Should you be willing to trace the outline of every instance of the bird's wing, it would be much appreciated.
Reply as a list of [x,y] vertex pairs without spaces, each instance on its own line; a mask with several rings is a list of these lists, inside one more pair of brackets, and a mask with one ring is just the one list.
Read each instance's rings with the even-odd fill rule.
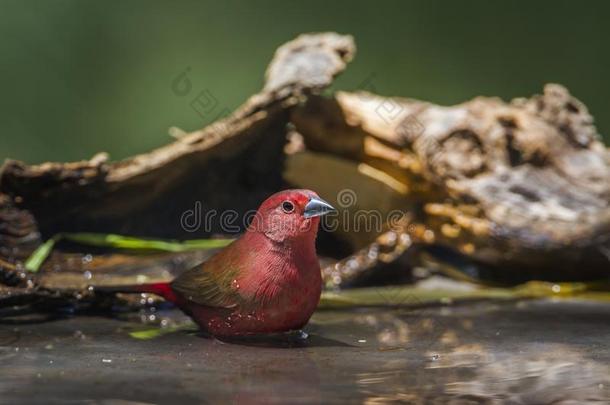
[[220,308],[231,308],[239,305],[242,300],[236,289],[232,285],[238,270],[232,261],[222,251],[207,262],[183,273],[171,283],[172,289],[181,296],[186,299],[201,305]]

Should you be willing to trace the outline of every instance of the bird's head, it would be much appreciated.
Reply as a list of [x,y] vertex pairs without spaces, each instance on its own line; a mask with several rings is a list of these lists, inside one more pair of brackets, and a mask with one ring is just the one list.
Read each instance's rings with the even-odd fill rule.
[[280,191],[271,196],[261,204],[248,230],[260,233],[277,242],[282,242],[307,238],[315,239],[320,219],[319,217],[335,210],[330,204],[323,200],[313,191],[302,189]]

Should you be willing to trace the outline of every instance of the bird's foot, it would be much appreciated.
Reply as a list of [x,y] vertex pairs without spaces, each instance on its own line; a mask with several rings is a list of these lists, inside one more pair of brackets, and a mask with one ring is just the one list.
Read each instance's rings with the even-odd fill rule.
[[302,330],[298,330],[294,331],[288,332],[294,334],[295,338],[301,340],[305,341],[306,340],[309,338],[309,334]]

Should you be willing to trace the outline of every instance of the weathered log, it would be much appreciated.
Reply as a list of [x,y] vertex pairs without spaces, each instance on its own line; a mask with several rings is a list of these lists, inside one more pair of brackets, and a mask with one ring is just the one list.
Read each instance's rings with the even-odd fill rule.
[[[338,156],[358,164],[361,172],[387,184],[393,192],[402,194],[406,207],[416,214],[415,221],[425,225],[433,232],[429,241],[450,247],[483,263],[531,277],[583,278],[609,275],[610,265],[607,254],[610,241],[610,155],[593,126],[593,120],[585,106],[560,85],[546,85],[543,94],[506,103],[496,98],[479,98],[449,108],[414,100],[382,97],[366,93],[337,93],[333,98],[313,97],[303,106],[293,110],[292,122],[303,137],[306,149],[320,154]],[[312,187],[331,184],[333,179],[322,179],[301,171],[294,182]],[[312,164],[323,163],[323,159],[308,151]],[[337,181],[334,192],[339,192],[342,187]]]

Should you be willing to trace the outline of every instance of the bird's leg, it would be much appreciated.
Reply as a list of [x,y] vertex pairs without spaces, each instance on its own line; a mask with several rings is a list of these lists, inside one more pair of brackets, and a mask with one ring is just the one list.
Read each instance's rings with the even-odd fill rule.
[[377,265],[390,263],[397,259],[415,243],[422,243],[429,244],[434,242],[434,233],[424,225],[413,223],[409,216],[406,215],[391,225],[389,230],[381,234],[371,244],[336,263],[326,266],[322,270],[324,280],[326,288],[336,288],[349,283],[366,273],[373,270]]

